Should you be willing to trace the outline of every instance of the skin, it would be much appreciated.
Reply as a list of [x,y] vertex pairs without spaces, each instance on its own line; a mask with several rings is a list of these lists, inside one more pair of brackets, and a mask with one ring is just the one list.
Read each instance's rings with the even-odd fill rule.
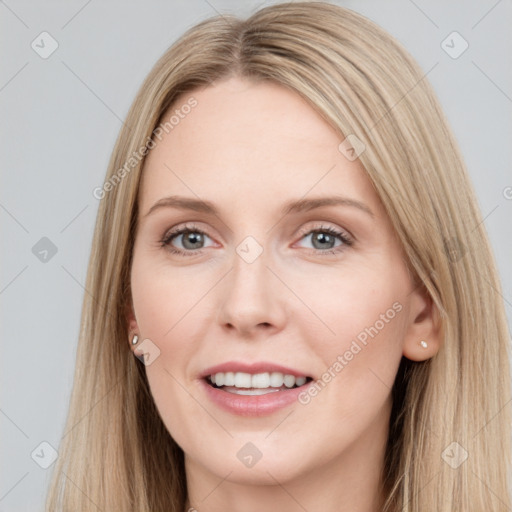
[[[139,216],[131,275],[133,308],[128,320],[130,330],[157,346],[161,354],[145,368],[155,402],[167,429],[185,453],[189,506],[201,511],[297,511],[376,512],[384,498],[379,488],[391,409],[391,390],[402,356],[418,361],[432,357],[439,348],[439,336],[432,303],[414,286],[392,226],[360,162],[348,160],[338,149],[341,139],[299,95],[272,83],[253,83],[235,76],[182,96],[171,111],[193,95],[199,104],[152,149],[145,164],[139,199]],[[197,377],[208,366],[231,360],[276,362],[297,369],[318,380],[366,327],[373,326],[397,301],[402,308],[348,363],[307,405],[297,403],[262,417],[242,417],[220,409],[207,398]],[[194,222],[206,235],[197,255],[179,257],[159,242],[170,229]],[[283,216],[279,211],[287,201],[335,194],[365,203],[374,216],[352,206],[336,205]],[[219,208],[219,215],[162,207],[145,216],[157,201],[172,194],[211,201]],[[350,234],[354,244],[345,245],[338,239],[322,245],[310,231],[321,226]],[[235,250],[248,235],[253,236],[264,250],[250,265]],[[250,469],[237,458],[237,451],[251,441],[263,457]],[[175,248],[190,252],[195,248],[180,235],[171,240]],[[343,250],[327,255],[329,247]],[[419,341],[428,340],[427,350]]]

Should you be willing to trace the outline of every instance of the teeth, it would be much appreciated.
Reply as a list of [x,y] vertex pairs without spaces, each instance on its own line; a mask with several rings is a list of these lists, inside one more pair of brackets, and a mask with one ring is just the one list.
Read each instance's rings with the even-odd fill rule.
[[306,377],[297,377],[295,380],[295,382],[298,387],[304,385],[306,381]]
[[253,395],[251,396],[268,394],[274,392],[278,392],[281,390],[277,389],[270,388],[262,389],[256,389],[234,388],[236,389],[230,388],[226,388],[225,390],[232,393],[240,395]]
[[236,372],[234,376],[234,386],[238,388],[252,388],[251,383],[252,377],[249,373]]
[[224,385],[229,386],[234,386],[235,384],[235,376],[234,372],[228,372],[224,373]]
[[299,377],[278,372],[252,374],[241,372],[220,372],[210,376],[210,381],[220,387],[223,386],[252,389],[280,388],[284,386],[287,388],[291,388],[295,386],[301,386],[305,384],[307,379],[303,376]]
[[265,374],[261,373],[263,374],[258,374],[252,375],[251,382],[251,387],[254,388],[265,388],[269,387],[269,380],[268,374]]
[[284,376],[282,373],[278,372],[274,372],[269,375],[269,386],[274,387],[281,387],[284,383]]
[[289,388],[293,387],[295,383],[295,377],[291,375],[285,375],[284,378],[284,385]]

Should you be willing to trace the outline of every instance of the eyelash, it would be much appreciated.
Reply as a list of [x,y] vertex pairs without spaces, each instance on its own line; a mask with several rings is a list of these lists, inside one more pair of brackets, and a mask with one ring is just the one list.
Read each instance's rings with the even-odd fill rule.
[[[317,233],[326,233],[341,240],[342,244],[336,248],[323,250],[316,249],[312,249],[313,254],[328,255],[338,254],[354,244],[353,240],[347,233],[339,231],[330,226],[321,226],[310,229],[300,231],[300,241],[306,236]],[[203,249],[189,250],[185,251],[176,248],[171,245],[171,241],[179,235],[190,232],[208,236],[208,234],[195,225],[187,225],[166,233],[160,241],[161,247],[166,249],[173,254],[185,257],[199,255]]]

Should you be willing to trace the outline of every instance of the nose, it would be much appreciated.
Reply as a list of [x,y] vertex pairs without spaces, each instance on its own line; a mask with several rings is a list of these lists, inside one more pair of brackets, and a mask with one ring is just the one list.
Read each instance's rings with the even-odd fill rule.
[[220,305],[218,316],[219,323],[224,330],[236,332],[240,336],[246,338],[267,337],[282,330],[286,321],[286,295],[282,285],[271,270],[267,266],[267,259],[264,252],[254,261],[250,263],[246,261],[235,252],[232,269],[225,278],[221,292]]

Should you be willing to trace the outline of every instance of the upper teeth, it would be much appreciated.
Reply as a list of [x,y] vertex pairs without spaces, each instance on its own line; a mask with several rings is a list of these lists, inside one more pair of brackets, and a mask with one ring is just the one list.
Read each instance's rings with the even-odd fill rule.
[[296,377],[293,375],[285,374],[278,372],[252,374],[241,372],[220,372],[215,374],[210,375],[210,381],[218,386],[234,386],[240,388],[257,388],[280,387],[284,385],[289,388],[293,387],[294,385],[301,386],[306,383],[306,377]]

